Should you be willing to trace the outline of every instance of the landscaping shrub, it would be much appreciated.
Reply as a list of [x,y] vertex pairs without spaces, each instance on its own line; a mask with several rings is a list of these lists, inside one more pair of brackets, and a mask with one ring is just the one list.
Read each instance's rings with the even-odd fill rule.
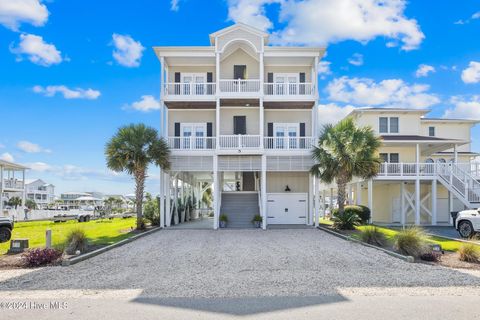
[[36,249],[31,249],[27,251],[22,255],[22,259],[26,267],[36,267],[44,265],[51,264],[55,263],[61,256],[62,252],[56,249],[48,248],[34,248]]
[[439,261],[441,257],[441,253],[439,252],[435,252],[431,251],[433,252],[427,252],[423,253],[420,255],[420,259],[426,261],[437,262]]
[[354,230],[356,226],[360,224],[361,220],[358,215],[354,211],[350,210],[345,210],[343,214],[339,214],[338,209],[333,215],[332,222],[333,220],[333,227],[334,229],[345,230]]
[[[369,222],[370,216],[370,210],[368,207],[359,205],[346,205],[344,209],[345,212],[354,213],[360,218],[360,223],[362,224],[366,224]],[[332,212],[332,216],[338,215],[338,209],[334,209]]]
[[373,245],[383,247],[386,243],[387,241],[385,235],[375,226],[369,226],[364,228],[361,232],[360,236],[362,241]]
[[477,246],[473,244],[466,243],[461,245],[458,251],[459,255],[459,259],[462,261],[469,262],[480,262],[480,250]]
[[362,210],[358,213],[357,213],[362,221],[362,224],[368,224],[369,221],[371,216],[371,211],[367,206],[359,205],[358,207],[362,208],[360,209]]
[[82,253],[86,252],[88,248],[88,239],[86,236],[85,232],[81,229],[74,229],[69,232],[64,243],[64,250],[67,254],[71,255],[75,254],[78,249],[81,253]]
[[160,225],[160,221],[159,198],[152,198],[145,202],[144,207],[144,216],[151,224],[156,226]]
[[394,248],[402,254],[411,256],[416,257],[420,257],[426,250],[426,236],[425,232],[422,228],[413,226],[402,230],[395,236]]

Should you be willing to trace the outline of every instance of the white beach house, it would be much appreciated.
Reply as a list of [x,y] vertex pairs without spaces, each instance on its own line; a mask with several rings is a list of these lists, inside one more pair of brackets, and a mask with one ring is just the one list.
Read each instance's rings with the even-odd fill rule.
[[[312,164],[310,150],[317,131],[317,65],[324,52],[324,48],[296,47],[274,47],[268,45],[268,34],[244,24],[237,24],[210,34],[210,45],[197,47],[154,47],[155,52],[161,63],[161,109],[162,136],[167,137],[171,152],[171,170],[161,174],[162,202],[168,197],[178,198],[178,183],[184,183],[198,196],[204,182],[212,184],[214,192],[213,209],[214,213],[213,228],[218,228],[220,214],[227,214],[231,226],[243,227],[250,225],[251,218],[258,213],[263,216],[263,228],[270,224],[313,224],[313,179],[308,172]],[[170,201],[166,201],[166,215],[162,215],[165,225],[170,226],[172,210]]]

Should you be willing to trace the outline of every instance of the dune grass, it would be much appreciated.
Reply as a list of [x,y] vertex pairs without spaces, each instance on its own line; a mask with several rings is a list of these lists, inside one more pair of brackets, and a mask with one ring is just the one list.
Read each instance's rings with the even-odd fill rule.
[[[57,247],[61,246],[65,240],[69,231],[76,229],[80,229],[84,230],[89,240],[89,244],[100,245],[106,245],[114,243],[127,238],[133,235],[132,230],[135,229],[136,222],[135,218],[116,218],[112,220],[105,219],[79,223],[75,220],[61,223],[55,223],[50,221],[16,222],[11,239],[22,238],[29,238],[29,248],[41,247],[45,246],[45,234],[47,229],[52,229],[52,244]],[[0,244],[0,254],[5,254],[9,248],[10,242]]]

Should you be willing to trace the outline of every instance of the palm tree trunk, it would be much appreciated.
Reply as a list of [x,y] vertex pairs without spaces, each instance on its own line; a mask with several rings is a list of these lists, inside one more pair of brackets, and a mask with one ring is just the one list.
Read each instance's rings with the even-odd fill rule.
[[140,229],[139,230],[143,228],[142,217],[143,219],[143,199],[144,191],[145,177],[146,179],[145,172],[145,168],[138,168],[135,172],[135,177],[136,187],[135,191],[136,195],[136,205],[137,225],[137,229]]
[[339,214],[343,214],[344,213],[346,194],[346,183],[343,177],[339,177],[337,181],[338,195],[337,199],[338,205],[338,210]]

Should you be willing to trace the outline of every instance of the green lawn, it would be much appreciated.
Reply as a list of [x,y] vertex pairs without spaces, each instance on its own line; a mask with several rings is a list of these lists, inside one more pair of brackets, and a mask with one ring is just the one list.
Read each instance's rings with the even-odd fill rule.
[[[444,238],[435,236],[428,236],[427,241],[433,244],[440,244],[443,250],[450,251],[457,251],[463,243],[461,241],[457,241]],[[382,227],[377,226],[378,229],[384,234],[387,239],[392,240],[398,234],[399,230],[390,228]],[[330,220],[320,218],[320,223],[323,224],[331,225],[334,223]],[[357,239],[360,238],[358,234],[354,234],[351,236]],[[367,226],[360,226],[356,229],[361,230]]]
[[[69,231],[75,229],[83,229],[89,239],[91,244],[111,244],[127,238],[134,234],[129,231],[135,228],[136,218],[116,218],[112,220],[98,220],[80,223],[75,220],[69,221],[62,223],[56,223],[49,221],[27,222],[17,222],[14,227],[12,239],[19,238],[28,238],[30,248],[45,246],[45,233],[47,229],[52,229],[52,241],[54,246],[62,245]],[[0,254],[5,254],[9,248],[10,242],[0,244]]]

